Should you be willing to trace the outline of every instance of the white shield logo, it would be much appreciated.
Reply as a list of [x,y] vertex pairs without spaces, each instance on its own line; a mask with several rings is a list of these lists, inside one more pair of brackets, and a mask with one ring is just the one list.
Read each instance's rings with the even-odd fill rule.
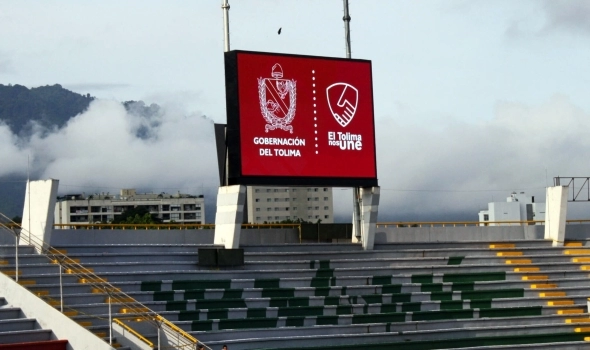
[[296,80],[283,79],[283,74],[282,67],[277,63],[272,67],[271,78],[258,78],[259,101],[262,115],[266,122],[265,131],[280,129],[293,133],[293,128],[290,124],[293,120],[295,116],[296,102]]
[[342,127],[346,127],[350,123],[354,116],[357,108],[358,100],[358,90],[353,86],[347,83],[340,82],[331,85],[326,89],[328,104],[334,118]]

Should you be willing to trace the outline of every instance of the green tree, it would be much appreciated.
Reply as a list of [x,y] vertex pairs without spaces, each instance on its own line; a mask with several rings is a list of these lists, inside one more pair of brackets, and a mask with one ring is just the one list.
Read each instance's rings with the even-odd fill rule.
[[128,209],[120,215],[116,216],[112,222],[112,224],[159,224],[163,221],[154,215],[149,213],[148,209],[142,206],[138,206],[133,208]]

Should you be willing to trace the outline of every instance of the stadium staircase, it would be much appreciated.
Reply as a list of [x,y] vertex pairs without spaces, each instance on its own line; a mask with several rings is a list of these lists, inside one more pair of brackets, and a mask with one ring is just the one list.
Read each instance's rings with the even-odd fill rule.
[[[117,299],[112,305],[114,317],[123,319],[153,311],[210,348],[219,349],[225,343],[231,350],[254,349],[368,349],[590,349],[590,320],[586,306],[590,287],[590,241],[568,242],[565,247],[552,247],[551,242],[543,240],[520,240],[509,242],[452,242],[381,244],[373,251],[364,251],[356,244],[317,244],[246,246],[244,267],[213,269],[198,266],[198,248],[203,245],[142,244],[108,245],[63,245],[55,249],[79,264],[81,270],[99,275],[100,281],[85,281],[67,272],[62,276],[64,310],[75,320],[102,337],[109,329],[108,316],[109,298],[101,286],[109,282],[111,297],[126,296],[126,304]],[[31,251],[21,255],[21,283],[26,283],[29,290],[50,303],[60,298],[57,268]],[[156,348],[157,330],[144,327],[140,335]],[[8,274],[15,269],[8,249],[2,258],[8,261],[0,270]]]
[[54,335],[51,330],[41,328],[35,318],[28,318],[24,316],[21,309],[17,307],[11,307],[3,297],[0,297],[0,350],[24,350],[35,349],[58,350],[66,350],[67,340],[56,340]]

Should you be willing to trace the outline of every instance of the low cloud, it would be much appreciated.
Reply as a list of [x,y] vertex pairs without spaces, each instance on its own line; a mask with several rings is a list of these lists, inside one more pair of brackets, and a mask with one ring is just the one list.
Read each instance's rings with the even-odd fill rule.
[[590,2],[583,0],[546,0],[544,3],[544,10],[547,17],[547,22],[544,31],[558,30],[563,30],[588,34],[590,34]]
[[[532,106],[514,102],[498,102],[493,120],[478,123],[444,122],[427,125],[415,125],[392,118],[378,118],[376,131],[379,181],[382,190],[379,221],[420,220],[477,220],[477,212],[485,208],[490,201],[504,201],[511,191],[526,191],[540,202],[544,200],[544,187],[551,184],[554,176],[590,176],[587,157],[590,152],[590,140],[586,134],[590,127],[590,115],[570,101],[568,97],[557,95],[539,105]],[[55,178],[60,180],[60,193],[118,192],[120,188],[136,188],[141,191],[157,191],[205,194],[207,199],[208,221],[213,221],[215,199],[218,183],[218,174],[212,121],[200,113],[188,113],[180,108],[164,104],[161,110],[148,117],[127,111],[118,101],[94,100],[86,112],[71,119],[66,126],[58,130],[37,130],[29,139],[18,139],[6,125],[0,124],[0,176],[26,174],[27,158],[30,154],[32,178]],[[349,221],[352,208],[351,191],[335,189],[336,217],[341,221]]]
[[[504,201],[512,191],[523,191],[536,197],[537,202],[544,201],[546,185],[551,185],[553,176],[590,176],[587,157],[590,152],[590,139],[585,135],[590,128],[590,115],[576,106],[566,96],[555,96],[537,107],[511,102],[501,102],[497,104],[494,120],[478,123],[451,122],[425,126],[403,124],[393,119],[378,121],[376,133],[377,142],[379,183],[381,187],[380,221],[419,220],[477,220],[477,211],[487,208],[487,203],[493,201]],[[336,201],[343,220],[348,220],[352,211],[350,191],[336,191]]]
[[160,113],[147,117],[126,110],[119,102],[106,100],[94,100],[87,111],[74,117],[61,130],[38,130],[27,140],[18,140],[6,126],[0,126],[0,158],[4,164],[22,164],[13,168],[0,167],[0,176],[16,172],[26,173],[26,155],[31,154],[32,173],[38,178],[54,178],[60,180],[60,193],[105,191],[116,192],[121,188],[135,188],[147,190],[198,194],[214,185],[217,169],[215,157],[212,122],[197,113],[189,114],[162,108]]
[[545,1],[534,3],[539,6],[525,16],[519,19],[515,19],[510,22],[506,30],[506,35],[510,38],[532,38],[543,37],[554,34],[590,35],[590,2],[583,0],[543,0]]

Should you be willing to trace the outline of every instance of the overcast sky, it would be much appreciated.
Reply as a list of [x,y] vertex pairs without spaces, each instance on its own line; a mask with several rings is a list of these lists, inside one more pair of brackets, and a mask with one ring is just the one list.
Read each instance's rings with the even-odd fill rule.
[[[350,0],[352,56],[373,61],[374,95],[379,181],[382,191],[379,220],[477,220],[477,213],[493,200],[504,201],[511,191],[525,191],[543,202],[545,188],[555,176],[590,176],[590,140],[587,135],[590,125],[590,1],[443,0],[437,1]],[[38,134],[29,140],[19,140],[0,124],[0,175],[26,173],[26,158],[30,155],[35,177],[60,179],[60,192],[116,192],[122,187],[171,192],[205,193],[212,200],[216,193],[217,179],[212,122],[225,122],[225,105],[221,1],[79,0],[0,0],[0,83],[33,87],[57,83],[79,93],[88,93],[101,99],[60,131]],[[231,49],[343,57],[345,53],[341,0],[230,0]],[[148,139],[137,139],[134,132],[144,121],[128,113],[113,101],[140,100],[166,107]],[[342,221],[348,220],[352,202],[350,190],[335,190],[337,214]],[[587,218],[590,205],[576,204],[569,218]]]

